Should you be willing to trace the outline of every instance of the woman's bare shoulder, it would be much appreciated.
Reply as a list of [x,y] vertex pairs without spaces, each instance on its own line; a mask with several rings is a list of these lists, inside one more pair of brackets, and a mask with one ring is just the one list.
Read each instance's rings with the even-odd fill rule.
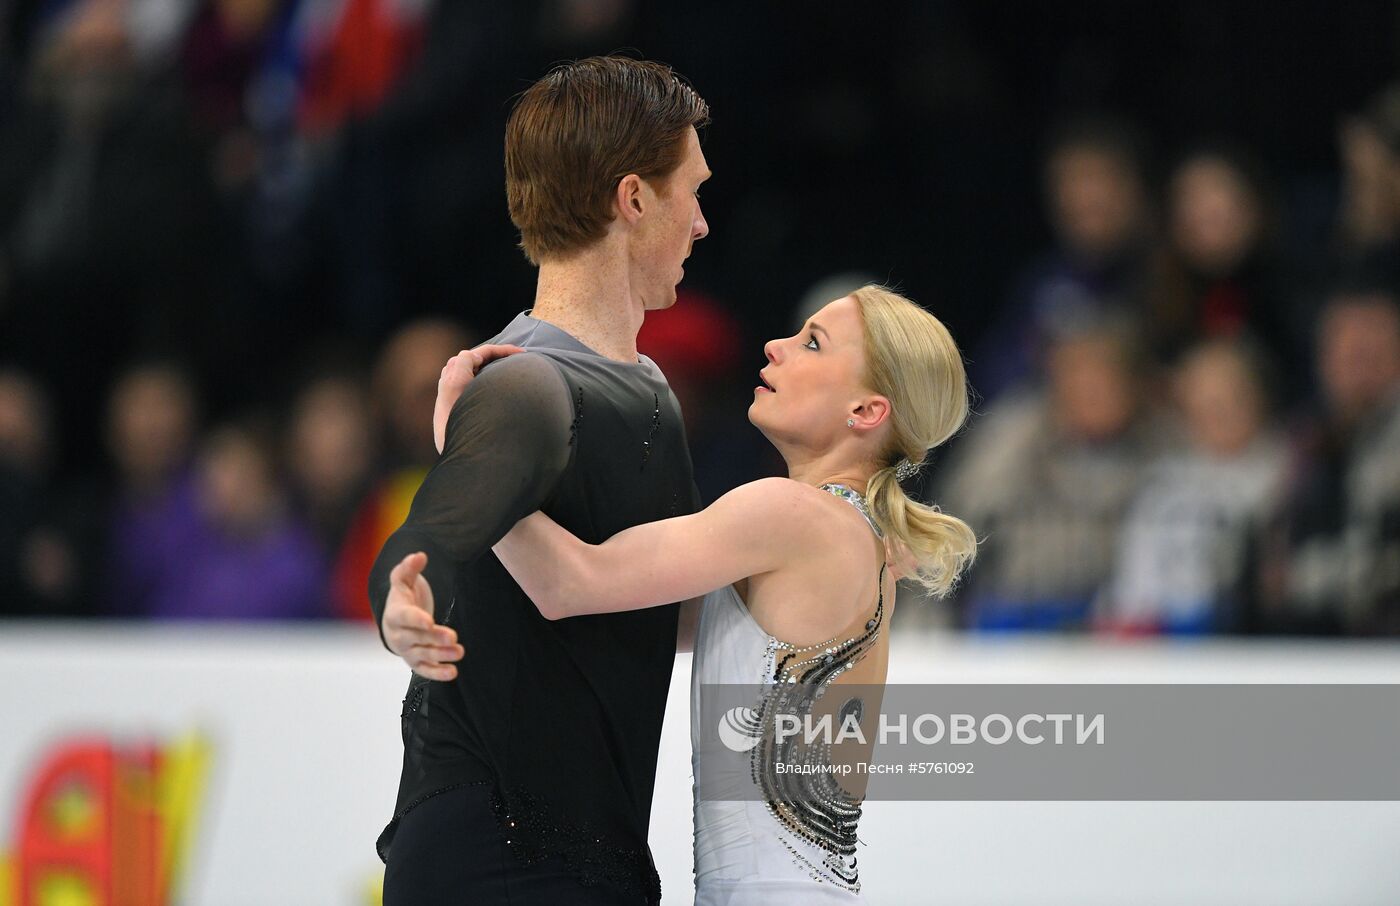
[[741,485],[719,499],[715,505],[740,508],[765,528],[790,543],[807,546],[833,540],[833,513],[840,514],[840,507],[848,506],[827,492],[795,480],[782,477],[770,477]]
[[770,572],[798,574],[808,581],[833,574],[839,576],[863,566],[873,555],[878,542],[861,514],[846,501],[820,488],[787,478],[767,478],[743,485],[716,501],[716,506],[732,507],[731,518],[738,516],[768,544],[781,551],[780,563]]

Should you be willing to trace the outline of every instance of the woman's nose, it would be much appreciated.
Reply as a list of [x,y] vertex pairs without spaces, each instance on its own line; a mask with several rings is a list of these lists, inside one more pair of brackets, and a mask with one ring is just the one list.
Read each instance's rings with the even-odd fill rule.
[[776,353],[778,346],[778,341],[774,340],[769,340],[764,346],[764,352],[767,359],[771,362],[777,364],[777,359]]

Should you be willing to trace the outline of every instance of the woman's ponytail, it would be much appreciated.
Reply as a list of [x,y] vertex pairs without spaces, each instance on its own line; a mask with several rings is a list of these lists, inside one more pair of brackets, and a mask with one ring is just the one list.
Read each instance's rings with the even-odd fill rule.
[[977,540],[971,528],[962,520],[910,499],[898,482],[894,466],[875,472],[867,486],[867,500],[874,520],[884,534],[889,553],[895,562],[904,564],[904,578],[917,582],[929,596],[942,597],[949,593],[965,569],[976,558]]
[[[890,398],[892,427],[888,458],[922,462],[928,450],[939,445],[959,431],[969,412],[967,381],[961,355],[949,332],[936,317],[904,297],[883,287],[869,285],[852,293],[861,313],[865,338],[866,380],[871,389]],[[917,581],[930,595],[945,596],[975,558],[978,541],[971,528],[960,519],[910,499],[900,485],[895,465],[877,470],[868,483],[866,495],[872,517],[885,535],[890,556],[901,565],[905,577]]]

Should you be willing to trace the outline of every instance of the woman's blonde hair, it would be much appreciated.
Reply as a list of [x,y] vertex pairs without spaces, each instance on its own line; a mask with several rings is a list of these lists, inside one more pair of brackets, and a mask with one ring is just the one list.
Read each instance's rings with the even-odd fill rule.
[[970,527],[960,519],[910,499],[900,485],[896,471],[901,459],[918,466],[929,450],[945,442],[961,428],[969,413],[969,395],[962,356],[946,327],[929,312],[889,288],[871,284],[850,293],[862,316],[867,387],[891,401],[889,445],[880,455],[880,467],[869,479],[866,496],[874,519],[884,533],[892,557],[912,560],[916,572],[905,577],[917,581],[929,595],[945,596],[976,555],[977,540]]

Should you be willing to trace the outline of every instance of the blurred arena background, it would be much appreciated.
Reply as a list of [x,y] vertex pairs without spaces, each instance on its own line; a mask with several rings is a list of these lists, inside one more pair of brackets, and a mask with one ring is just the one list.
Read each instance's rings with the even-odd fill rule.
[[[946,602],[900,597],[891,682],[1396,682],[1400,584],[1400,10],[1393,2],[1110,2],[641,3],[628,0],[0,0],[0,861],[0,905],[374,903],[374,838],[393,804],[403,669],[378,646],[364,593],[369,567],[434,458],[429,419],[441,364],[530,305],[534,280],[504,210],[501,144],[511,98],[558,60],[622,50],[673,64],[712,105],[703,206],[713,232],[695,248],[677,307],[648,318],[639,343],[665,370],[685,408],[699,486],[707,500],[782,464],[743,417],[766,338],[791,334],[808,311],[866,281],[893,283],[946,321],[965,352],[978,404],[968,428],[924,470],[923,492],[986,537],[969,581]],[[872,803],[867,893],[873,903],[1395,903],[1400,897],[1395,803]],[[668,902],[689,902],[689,772],[682,656],[672,696],[652,833]]]

